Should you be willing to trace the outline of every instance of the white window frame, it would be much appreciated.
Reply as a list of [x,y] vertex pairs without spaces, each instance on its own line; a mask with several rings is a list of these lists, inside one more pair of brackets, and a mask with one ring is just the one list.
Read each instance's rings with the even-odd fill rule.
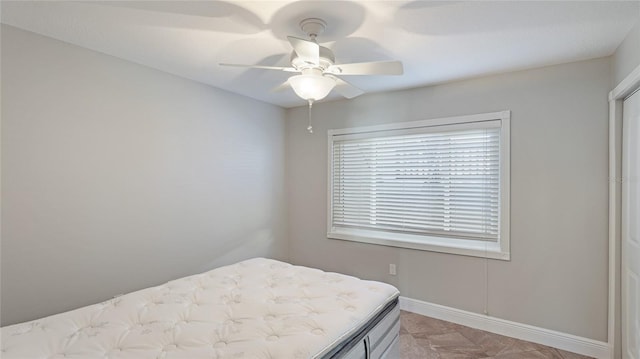
[[[497,112],[399,123],[343,129],[328,130],[328,196],[327,237],[331,239],[345,240],[373,244],[404,248],[504,260],[510,260],[510,122],[510,111]],[[338,228],[332,225],[333,201],[333,141],[341,136],[351,136],[366,133],[415,129],[429,127],[446,126],[477,123],[481,127],[483,122],[490,121],[500,120],[500,183],[499,230],[500,234],[497,242],[463,239],[453,237],[396,233],[371,230]]]

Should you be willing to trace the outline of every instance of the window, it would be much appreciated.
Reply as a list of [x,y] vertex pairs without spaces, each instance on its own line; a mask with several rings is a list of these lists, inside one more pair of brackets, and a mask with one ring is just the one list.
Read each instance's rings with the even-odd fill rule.
[[503,112],[329,131],[329,194],[328,237],[338,239],[425,250],[509,260],[509,131],[510,111]]

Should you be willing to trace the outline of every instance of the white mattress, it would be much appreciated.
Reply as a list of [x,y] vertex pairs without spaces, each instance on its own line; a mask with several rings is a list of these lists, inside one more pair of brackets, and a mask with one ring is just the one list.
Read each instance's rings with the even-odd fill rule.
[[172,281],[160,286],[146,289],[118,297],[106,302],[33,321],[1,328],[1,358],[114,358],[164,358],[257,358],[274,359],[319,358],[352,334],[399,294],[395,287],[380,282],[364,281],[356,278],[262,258],[255,258],[208,272]]

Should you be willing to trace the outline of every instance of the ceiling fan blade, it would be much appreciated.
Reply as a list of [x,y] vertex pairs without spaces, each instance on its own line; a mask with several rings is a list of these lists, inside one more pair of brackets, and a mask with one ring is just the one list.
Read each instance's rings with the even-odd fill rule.
[[318,44],[312,41],[302,39],[291,36],[287,36],[288,39],[299,58],[308,63],[314,65],[319,65],[320,47]]
[[284,90],[290,87],[289,81],[287,80],[285,81],[279,85],[271,89],[271,92],[279,92]]
[[238,67],[249,68],[261,69],[272,70],[276,70],[288,72],[296,72],[298,71],[294,68],[290,67],[281,67],[269,66],[255,65],[233,64],[223,63],[219,63],[220,66]]
[[401,61],[381,61],[379,62],[351,63],[349,64],[339,64],[330,66],[325,72],[337,75],[403,75],[403,66]]
[[349,99],[362,95],[365,92],[344,80],[341,79],[334,76],[330,76],[336,80],[336,85],[334,90],[346,98]]

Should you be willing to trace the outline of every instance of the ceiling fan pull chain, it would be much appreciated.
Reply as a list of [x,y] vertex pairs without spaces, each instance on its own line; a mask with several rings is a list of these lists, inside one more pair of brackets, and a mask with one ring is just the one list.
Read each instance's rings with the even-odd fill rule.
[[308,124],[307,131],[311,134],[313,133],[313,129],[311,119],[311,112],[313,100],[309,100],[308,103],[309,103],[308,112]]

